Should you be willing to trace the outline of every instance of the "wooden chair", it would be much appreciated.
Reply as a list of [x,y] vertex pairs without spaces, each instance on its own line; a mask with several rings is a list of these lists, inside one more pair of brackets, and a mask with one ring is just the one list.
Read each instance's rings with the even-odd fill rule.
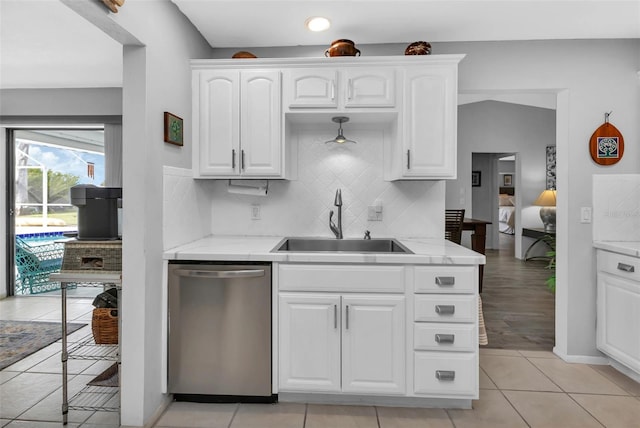
[[449,240],[460,245],[461,239],[463,226],[463,222],[465,210],[463,209],[445,209],[445,239]]

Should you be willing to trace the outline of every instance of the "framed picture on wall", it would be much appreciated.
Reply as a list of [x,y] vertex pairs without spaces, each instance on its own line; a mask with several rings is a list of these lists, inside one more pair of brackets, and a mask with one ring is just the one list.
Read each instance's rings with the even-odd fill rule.
[[472,187],[480,187],[481,185],[481,171],[472,171],[472,177],[471,175],[472,181]]
[[504,174],[503,179],[503,185],[506,186],[513,186],[512,179],[512,174]]
[[164,141],[167,143],[174,144],[179,146],[183,146],[183,119],[179,117],[168,112],[164,112]]

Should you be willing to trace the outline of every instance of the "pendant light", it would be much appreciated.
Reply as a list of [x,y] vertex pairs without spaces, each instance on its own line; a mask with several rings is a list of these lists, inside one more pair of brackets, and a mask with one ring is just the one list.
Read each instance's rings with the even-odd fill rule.
[[346,143],[356,143],[355,141],[347,139],[343,134],[342,123],[348,122],[350,118],[342,116],[337,117],[332,117],[332,121],[339,124],[338,135],[333,139],[324,142],[326,143],[324,144],[333,143],[341,144]]

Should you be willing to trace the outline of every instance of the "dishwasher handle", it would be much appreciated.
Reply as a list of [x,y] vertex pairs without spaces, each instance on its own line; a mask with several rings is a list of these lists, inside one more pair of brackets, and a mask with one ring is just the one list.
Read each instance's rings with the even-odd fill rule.
[[248,278],[261,277],[265,276],[265,269],[233,270],[207,270],[185,269],[177,269],[173,271],[176,275],[186,277],[209,278]]

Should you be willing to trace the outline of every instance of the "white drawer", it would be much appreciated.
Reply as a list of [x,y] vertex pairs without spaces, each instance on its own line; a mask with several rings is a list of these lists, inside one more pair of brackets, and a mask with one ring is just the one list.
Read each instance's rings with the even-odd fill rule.
[[458,324],[436,323],[414,323],[414,350],[421,350],[453,351],[462,352],[475,352],[478,348],[478,334],[475,324]]
[[432,266],[416,266],[414,272],[414,289],[416,293],[475,293],[478,288],[477,281],[478,277],[477,268],[468,266],[462,267]]
[[470,398],[478,398],[478,364],[477,353],[450,353],[414,352],[414,393],[419,394],[444,396],[448,395],[457,396],[470,396]]
[[640,258],[629,256],[607,251],[599,250],[597,252],[597,270],[607,272],[611,274],[630,279],[636,281],[640,281]]
[[477,323],[478,319],[478,315],[477,300],[476,295],[445,295],[434,294],[430,295],[415,295],[414,321],[433,322]]
[[308,264],[280,264],[278,272],[278,286],[280,291],[321,291],[344,292],[378,292],[401,293],[405,291],[405,269],[403,265],[330,265]]

